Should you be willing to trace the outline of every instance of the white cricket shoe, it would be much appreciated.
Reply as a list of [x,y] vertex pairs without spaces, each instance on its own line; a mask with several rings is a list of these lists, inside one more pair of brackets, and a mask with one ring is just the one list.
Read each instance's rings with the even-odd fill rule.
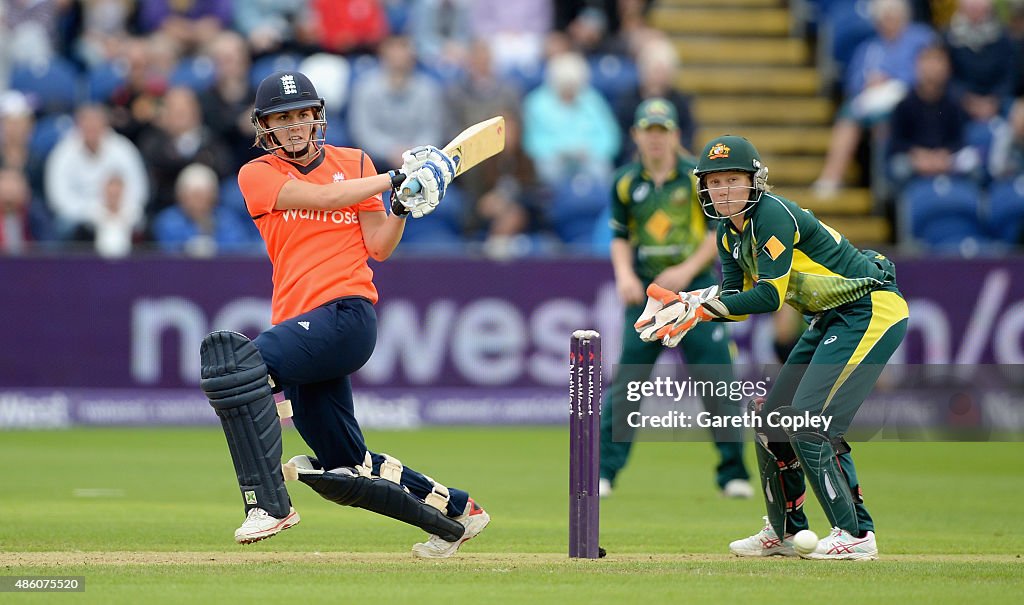
[[722,489],[722,495],[727,498],[734,499],[748,499],[754,496],[754,492],[752,487],[748,480],[736,478],[727,482]]
[[792,535],[788,534],[780,539],[773,529],[767,517],[763,517],[766,525],[757,533],[747,538],[731,542],[729,546],[730,551],[739,556],[757,557],[778,556],[798,556],[791,542]]
[[606,498],[611,496],[613,490],[612,485],[610,480],[606,478],[599,478],[599,498]]
[[864,538],[857,538],[841,528],[833,528],[830,535],[820,540],[816,549],[809,553],[799,555],[805,559],[826,560],[873,560],[878,559],[878,550],[874,532],[868,531]]
[[436,535],[431,534],[427,542],[413,544],[412,551],[415,556],[422,558],[448,558],[455,554],[463,543],[480,534],[490,521],[489,515],[470,497],[467,503],[468,512],[453,518],[465,527],[464,536],[453,542],[448,542]]
[[234,537],[236,542],[240,544],[250,544],[273,536],[280,532],[293,526],[300,522],[300,517],[294,508],[290,506],[290,512],[285,518],[279,519],[272,516],[266,511],[260,508],[250,509],[245,521],[235,532]]

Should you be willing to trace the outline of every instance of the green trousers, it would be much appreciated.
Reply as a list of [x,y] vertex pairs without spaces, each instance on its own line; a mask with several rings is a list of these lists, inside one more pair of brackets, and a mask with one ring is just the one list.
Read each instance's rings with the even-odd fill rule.
[[[642,312],[645,305],[633,305],[625,310],[621,353],[617,370],[603,404],[600,441],[600,476],[613,481],[626,464],[632,447],[633,435],[626,421],[628,414],[639,409],[640,403],[626,401],[627,386],[630,381],[645,381],[649,379],[652,367],[664,349],[660,342],[642,342],[632,326]],[[731,345],[725,325],[720,323],[700,323],[684,338],[676,349],[686,363],[690,374],[695,380],[729,381],[733,380]],[[743,429],[712,429],[719,458],[716,470],[716,482],[720,488],[731,479],[749,479],[743,460]],[[724,397],[706,397],[703,402],[706,411],[714,415],[737,414],[741,412],[741,405]],[[613,425],[620,428],[615,432],[621,441],[613,441]]]
[[[817,315],[799,340],[783,366],[764,404],[764,414],[781,406],[791,405],[801,412],[807,411],[833,417],[827,434],[831,438],[838,438],[845,434],[855,414],[871,392],[885,365],[905,336],[909,314],[907,305],[895,284],[868,294],[856,301]],[[806,491],[803,471],[799,467],[782,471],[783,488],[790,509],[787,514],[786,533],[807,529],[807,519],[801,507]],[[859,482],[851,453],[838,454],[839,462],[854,497],[859,526],[862,531],[874,531],[873,521],[864,505]],[[769,434],[770,440],[788,443],[784,435]]]

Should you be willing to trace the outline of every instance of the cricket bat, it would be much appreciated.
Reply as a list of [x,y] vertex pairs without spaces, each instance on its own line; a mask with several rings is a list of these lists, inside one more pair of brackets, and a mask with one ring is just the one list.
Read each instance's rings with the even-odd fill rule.
[[[505,132],[504,119],[501,115],[478,123],[465,129],[442,149],[451,158],[455,166],[454,175],[456,177],[483,161],[501,152],[505,145]],[[403,188],[403,195],[410,195],[419,191],[420,183],[413,179],[408,179],[406,184]]]

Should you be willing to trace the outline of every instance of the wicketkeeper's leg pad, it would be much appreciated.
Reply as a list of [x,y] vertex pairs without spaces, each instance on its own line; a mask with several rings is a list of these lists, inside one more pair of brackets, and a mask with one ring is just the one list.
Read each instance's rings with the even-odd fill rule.
[[356,507],[387,516],[417,527],[431,534],[435,534],[449,542],[455,542],[463,536],[465,527],[436,508],[414,496],[398,483],[384,478],[368,476],[360,473],[359,468],[325,471],[315,458],[300,455],[292,458],[284,467],[285,474],[306,484],[324,498],[339,505]]
[[[836,445],[844,443],[839,437],[835,443],[829,436],[810,428],[789,432],[790,441],[803,469],[805,476],[812,487],[831,525],[845,530],[854,536],[859,536],[859,527],[854,498],[845,475],[840,465]],[[795,408],[785,406],[777,409],[780,414],[798,414]]]
[[258,350],[252,342],[242,334],[219,330],[208,335],[201,343],[201,387],[220,419],[228,444],[246,511],[259,507],[278,519],[286,517],[290,510],[290,501],[281,472],[282,437],[277,408],[269,385],[267,368]]
[[802,508],[804,497],[802,488],[797,494],[789,493],[785,486],[784,471],[798,471],[800,464],[796,455],[789,443],[769,442],[763,433],[755,433],[755,450],[769,522],[779,537],[785,536],[787,513],[795,513]]

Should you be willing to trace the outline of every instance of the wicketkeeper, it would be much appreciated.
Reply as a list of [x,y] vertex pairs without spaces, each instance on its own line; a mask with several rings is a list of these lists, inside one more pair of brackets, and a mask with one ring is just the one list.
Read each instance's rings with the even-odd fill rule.
[[[626,419],[641,406],[627,399],[628,383],[649,380],[652,367],[664,350],[659,341],[641,341],[631,327],[644,308],[646,286],[653,283],[673,291],[707,287],[717,282],[713,272],[715,238],[699,205],[691,157],[684,155],[679,140],[679,128],[676,108],[665,98],[651,98],[637,106],[632,132],[640,157],[617,171],[611,198],[612,260],[618,293],[625,306],[621,353],[618,368],[603,406],[600,447],[600,495],[610,496],[614,482],[628,460],[634,434]],[[733,381],[731,342],[725,325],[699,325],[677,350],[695,379],[724,385]],[[718,455],[714,479],[724,497],[747,498],[754,496],[743,459],[743,433],[737,428],[715,428],[711,432]],[[706,411],[716,416],[736,415],[742,410],[726,397],[708,394],[701,399]]]
[[768,513],[765,527],[755,535],[730,543],[730,551],[741,556],[797,555],[789,538],[809,525],[804,510],[805,480],[810,483],[833,529],[806,558],[819,559],[875,559],[878,554],[873,521],[866,508],[848,442],[843,438],[858,408],[868,396],[884,366],[905,336],[909,309],[896,285],[894,264],[878,253],[856,249],[845,237],[791,201],[769,192],[767,169],[754,146],[744,137],[728,135],[713,139],[704,148],[696,166],[701,202],[708,216],[720,219],[716,241],[723,271],[722,287],[678,294],[653,285],[648,290],[648,306],[635,327],[643,340],[674,346],[691,330],[707,321],[740,321],[753,313],[772,313],[786,302],[809,318],[809,326],[790,354],[765,401],[755,403],[756,412],[765,418],[773,411],[785,414],[813,413],[833,417],[827,433],[808,428],[787,433],[766,425],[756,435],[755,446]]

